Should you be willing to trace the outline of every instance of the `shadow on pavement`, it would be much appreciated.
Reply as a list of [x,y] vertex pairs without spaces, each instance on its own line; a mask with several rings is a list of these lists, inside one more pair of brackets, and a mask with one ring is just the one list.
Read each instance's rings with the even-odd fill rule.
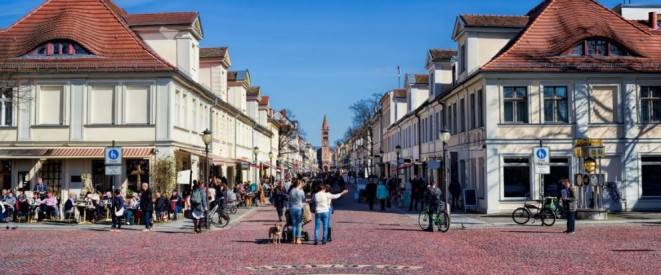
[[375,230],[384,231],[404,231],[408,232],[415,231],[423,231],[421,230],[412,229],[400,228],[378,228]]
[[562,232],[552,232],[536,231],[532,231],[514,230],[510,230],[506,231],[502,231],[500,232],[507,233],[521,233],[538,234],[565,234]]
[[239,243],[247,243],[262,244],[268,244],[270,243],[270,239],[257,239],[254,241],[246,241],[240,240],[234,241],[232,242]]

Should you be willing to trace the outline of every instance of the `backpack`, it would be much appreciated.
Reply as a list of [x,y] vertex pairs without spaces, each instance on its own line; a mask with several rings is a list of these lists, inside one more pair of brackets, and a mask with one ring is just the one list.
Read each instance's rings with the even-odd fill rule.
[[309,203],[310,208],[310,212],[312,213],[316,213],[316,200],[315,202],[316,192],[312,197],[312,198]]
[[202,202],[202,196],[200,194],[200,189],[196,189],[192,194],[190,199],[192,204],[201,204]]

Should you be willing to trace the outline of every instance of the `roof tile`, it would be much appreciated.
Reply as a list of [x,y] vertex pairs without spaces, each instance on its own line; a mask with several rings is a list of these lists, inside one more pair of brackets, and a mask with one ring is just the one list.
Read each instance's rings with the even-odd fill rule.
[[517,16],[495,15],[470,15],[464,14],[460,16],[464,23],[464,27],[507,27],[520,28],[524,27],[528,24],[529,18],[528,16]]
[[[480,69],[487,71],[565,71],[569,70],[584,71],[652,71],[657,72],[661,64],[661,36],[655,34],[642,24],[637,24],[627,20],[593,0],[548,0],[539,5],[529,13],[531,17],[531,23],[490,61]],[[605,38],[622,45],[636,56],[612,57],[568,56],[563,54],[581,41],[595,37]]]
[[[110,0],[51,0],[44,3],[5,30],[0,32],[0,72],[13,71],[25,72],[30,71],[163,71],[173,71],[177,69],[148,48],[143,42],[121,19],[123,11]],[[38,46],[52,40],[72,40],[89,50],[94,55],[85,57],[39,58],[25,58],[24,55]]]
[[432,59],[432,61],[436,61],[440,60],[449,59],[457,55],[457,51],[456,50],[448,49],[431,49],[430,48],[429,53]]
[[197,12],[170,12],[168,13],[156,13],[134,14],[127,14],[123,16],[127,24],[131,26],[161,25],[191,25],[199,16]]
[[200,58],[224,58],[227,52],[227,47],[216,47],[212,48],[200,48]]

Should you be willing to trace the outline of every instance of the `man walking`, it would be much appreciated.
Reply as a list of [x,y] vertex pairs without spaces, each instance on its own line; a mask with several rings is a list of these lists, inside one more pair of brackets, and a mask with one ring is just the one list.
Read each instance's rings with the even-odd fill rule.
[[153,227],[151,219],[154,208],[152,200],[151,190],[149,188],[149,183],[145,182],[141,184],[142,192],[140,200],[140,207],[142,211],[143,215],[143,220],[145,225],[145,229],[143,229],[143,233],[151,230],[153,231]]
[[561,192],[561,196],[563,201],[563,205],[565,208],[567,219],[567,229],[564,233],[570,234],[574,234],[575,230],[575,218],[577,205],[576,204],[576,199],[569,180],[565,179],[564,182],[564,188]]
[[417,211],[417,207],[420,202],[420,198],[425,194],[423,193],[422,192],[422,182],[418,175],[416,175],[411,181],[411,193],[410,200],[409,211],[413,211],[413,210]]

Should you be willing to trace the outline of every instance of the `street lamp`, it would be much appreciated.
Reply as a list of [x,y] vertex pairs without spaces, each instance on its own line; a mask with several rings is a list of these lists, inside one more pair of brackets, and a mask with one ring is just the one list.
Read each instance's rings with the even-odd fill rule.
[[259,149],[256,145],[253,149],[254,159],[255,173],[254,177],[255,181],[254,182],[256,187],[258,187],[258,183],[257,174],[258,174],[257,169],[257,157],[259,153]]
[[[439,134],[439,138],[442,142],[443,146],[443,168],[444,166],[443,175],[443,186],[444,190],[447,190],[447,160],[446,161],[447,143],[451,136],[450,131],[446,128],[448,127],[443,127],[443,128]],[[447,202],[447,193],[445,196]]]
[[278,157],[277,157],[279,164],[279,166],[281,170],[280,176],[280,180],[283,180],[284,178],[284,171],[283,162],[284,158],[282,154],[279,153]]
[[[397,173],[398,181],[402,180],[398,178],[400,178],[399,160],[400,154],[402,149],[400,145],[397,145],[395,148],[396,156],[397,156],[396,160],[396,164],[395,166],[397,170]],[[402,187],[403,182],[399,182],[400,186],[401,189]]]
[[273,176],[272,171],[273,173],[273,167],[272,169],[273,162],[272,164],[273,153],[271,150],[268,154],[270,162],[269,163],[270,165],[269,182],[272,183],[271,179]]
[[[202,133],[202,139],[205,145],[205,183],[209,178],[209,160],[208,162],[209,145],[212,140],[212,133],[207,127]],[[210,219],[206,219],[206,223],[205,228],[209,228],[210,223]],[[207,181],[207,186],[209,183]]]

